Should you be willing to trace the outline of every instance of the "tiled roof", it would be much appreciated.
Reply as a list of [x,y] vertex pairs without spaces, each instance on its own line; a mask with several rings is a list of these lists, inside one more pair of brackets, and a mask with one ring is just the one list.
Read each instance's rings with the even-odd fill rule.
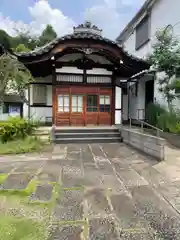
[[28,52],[16,53],[17,56],[32,56],[41,55],[41,54],[49,52],[50,50],[58,44],[66,40],[77,39],[89,39],[101,41],[106,42],[110,44],[116,45],[116,42],[110,40],[99,35],[87,32],[81,32],[79,33],[69,34],[59,38],[54,39],[53,41],[47,44],[42,47],[36,48],[35,50]]
[[123,49],[121,45],[117,44],[116,42],[109,39],[101,36],[102,35],[95,34],[88,32],[76,32],[78,33],[69,34],[59,38],[54,39],[54,40],[47,44],[42,47],[36,48],[35,50],[28,52],[15,53],[16,56],[19,57],[31,57],[41,55],[47,53],[55,47],[55,46],[64,41],[74,39],[88,39],[100,41],[105,42],[109,44],[113,45],[121,49],[126,56],[128,56],[137,61],[145,62],[144,60],[131,55]]

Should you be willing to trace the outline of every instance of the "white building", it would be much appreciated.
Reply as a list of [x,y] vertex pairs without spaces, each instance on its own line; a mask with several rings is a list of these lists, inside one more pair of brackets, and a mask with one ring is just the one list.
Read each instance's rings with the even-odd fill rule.
[[[141,58],[146,58],[152,51],[152,47],[156,39],[155,35],[158,30],[166,28],[169,24],[171,30],[174,37],[180,38],[180,0],[147,0],[141,8],[116,39],[119,43],[123,45],[125,50],[129,53]],[[138,83],[131,83],[132,87],[130,94],[128,107],[124,106],[125,115],[129,115],[133,119],[145,119],[145,109],[148,103],[152,101],[155,101],[163,105],[167,104],[162,93],[159,92],[158,87],[157,80],[158,74],[143,74],[138,75]],[[177,106],[180,104],[180,100],[176,99],[173,104]],[[122,98],[127,99],[126,94]],[[127,101],[123,101],[127,103]]]

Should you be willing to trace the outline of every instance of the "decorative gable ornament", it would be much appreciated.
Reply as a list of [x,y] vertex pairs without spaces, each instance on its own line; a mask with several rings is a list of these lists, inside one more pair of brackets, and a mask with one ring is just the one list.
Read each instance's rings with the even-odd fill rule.
[[99,35],[103,34],[102,33],[102,30],[97,27],[96,25],[92,25],[90,21],[85,21],[85,23],[83,24],[78,25],[78,26],[73,28],[75,34],[76,33],[80,33],[85,32],[94,34]]

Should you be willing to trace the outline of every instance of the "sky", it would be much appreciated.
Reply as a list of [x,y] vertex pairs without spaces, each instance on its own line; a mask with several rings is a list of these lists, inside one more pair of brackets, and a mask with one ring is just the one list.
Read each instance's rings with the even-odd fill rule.
[[146,0],[0,0],[0,28],[6,31],[12,36],[16,35],[16,29],[23,31],[30,30],[32,34],[39,35],[47,24],[51,24],[59,36],[62,36],[69,33],[72,33],[73,27],[86,21],[90,21],[104,31],[101,33],[106,37],[115,40],[115,39],[144,3]]

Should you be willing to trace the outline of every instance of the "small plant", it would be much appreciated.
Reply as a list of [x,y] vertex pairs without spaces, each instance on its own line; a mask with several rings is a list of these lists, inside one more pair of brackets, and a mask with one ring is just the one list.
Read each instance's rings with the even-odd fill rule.
[[157,126],[158,118],[161,114],[163,114],[167,112],[165,108],[159,104],[157,103],[150,103],[147,107],[146,113],[147,121],[150,124],[154,126]]
[[38,124],[35,122],[31,120],[27,120],[19,117],[10,117],[7,122],[1,122],[0,125],[0,138],[2,142],[5,142],[17,139],[22,139],[32,134],[33,131],[37,128]]
[[174,129],[178,128],[180,121],[179,115],[173,110],[169,112],[166,112],[160,115],[158,118],[157,126],[161,129],[166,132],[172,132],[173,130],[173,132],[177,131]]

